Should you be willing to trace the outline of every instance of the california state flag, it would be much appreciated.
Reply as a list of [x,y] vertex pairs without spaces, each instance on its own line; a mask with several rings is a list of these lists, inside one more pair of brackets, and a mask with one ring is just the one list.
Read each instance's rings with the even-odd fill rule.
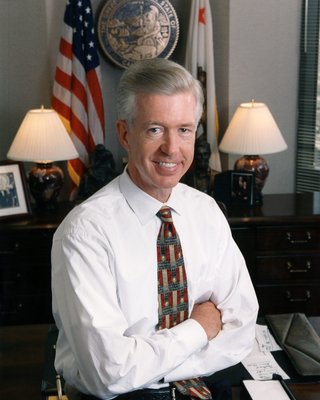
[[[206,85],[205,90],[207,115],[206,128],[206,138],[211,147],[211,155],[209,163],[211,169],[221,172],[221,164],[217,141],[218,129],[218,120],[216,102],[214,67],[213,40],[212,21],[212,17],[209,0],[192,0],[191,5],[191,9],[185,64],[186,68],[191,72],[194,77],[201,80],[198,74],[201,69],[205,74]],[[201,131],[198,136],[202,133]]]

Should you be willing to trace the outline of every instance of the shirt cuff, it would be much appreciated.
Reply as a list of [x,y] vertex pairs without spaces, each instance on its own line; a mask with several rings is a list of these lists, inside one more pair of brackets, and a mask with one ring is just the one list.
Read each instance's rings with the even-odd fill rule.
[[[181,323],[170,329],[170,333],[179,337],[179,342],[185,344],[185,354],[188,357],[195,353],[199,351],[205,346],[207,345],[208,341],[207,335],[205,331],[202,327],[195,319],[189,319]],[[170,374],[164,377],[164,382],[168,382],[172,381]]]

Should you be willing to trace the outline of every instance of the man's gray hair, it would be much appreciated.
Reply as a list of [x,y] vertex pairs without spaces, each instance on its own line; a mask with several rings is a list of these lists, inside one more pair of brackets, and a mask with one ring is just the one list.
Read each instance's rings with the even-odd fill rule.
[[129,67],[123,74],[119,84],[117,95],[117,107],[118,119],[126,120],[131,126],[136,115],[136,96],[141,93],[171,95],[181,93],[192,92],[195,98],[196,103],[195,112],[196,123],[198,123],[202,115],[204,98],[202,88],[200,82],[196,79],[182,66],[172,61],[161,58],[155,58],[136,62]]

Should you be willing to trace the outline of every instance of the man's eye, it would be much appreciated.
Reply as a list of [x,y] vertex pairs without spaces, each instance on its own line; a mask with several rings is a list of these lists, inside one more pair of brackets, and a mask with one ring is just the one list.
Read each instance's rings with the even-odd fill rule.
[[190,134],[193,132],[188,128],[180,128],[180,132],[184,135]]
[[161,129],[158,127],[153,127],[148,129],[148,133],[152,134],[153,135],[159,134],[161,133]]

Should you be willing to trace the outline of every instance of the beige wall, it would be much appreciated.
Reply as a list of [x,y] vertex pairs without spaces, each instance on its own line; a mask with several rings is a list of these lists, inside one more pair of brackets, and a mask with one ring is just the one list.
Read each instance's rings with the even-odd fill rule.
[[[231,116],[239,103],[253,99],[265,102],[271,110],[290,148],[286,152],[267,156],[271,171],[264,193],[294,192],[294,175],[296,124],[299,29],[302,0],[210,0],[213,13],[217,94],[221,131],[223,133]],[[0,159],[5,159],[8,149],[27,110],[43,105],[49,107],[58,44],[65,4],[65,0],[0,0],[1,11],[0,18]],[[122,70],[101,56],[101,63],[106,121],[106,145],[113,153],[120,166],[123,153],[118,145],[114,129],[115,115],[114,95]],[[171,0],[180,19],[181,31],[179,43],[172,58],[182,63],[184,51],[190,4],[191,0]],[[92,0],[94,12],[104,0]],[[227,166],[232,168],[233,159],[225,161]]]

